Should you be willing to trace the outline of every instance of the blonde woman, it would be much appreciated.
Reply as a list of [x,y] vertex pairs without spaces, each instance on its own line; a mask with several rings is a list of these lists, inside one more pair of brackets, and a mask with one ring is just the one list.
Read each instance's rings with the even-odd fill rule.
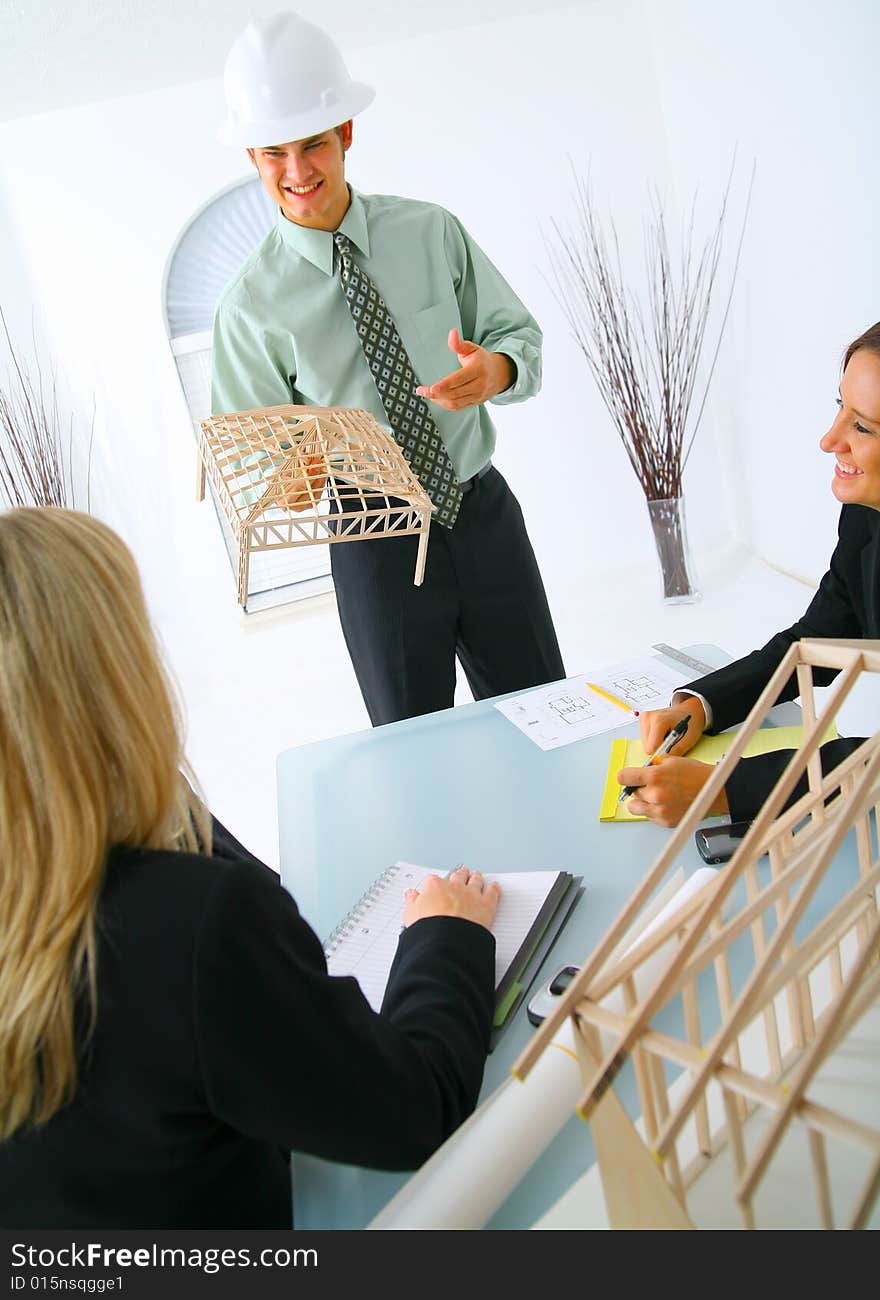
[[494,941],[489,931],[499,891],[465,869],[408,897],[395,967],[381,1015],[373,1014],[354,980],[328,977],[320,943],[273,872],[252,858],[208,813],[188,782],[175,707],[152,634],[134,561],[117,535],[91,517],[53,508],[0,514],[0,1222],[6,1227],[290,1227],[290,1148],[352,1163],[400,1169],[418,1165],[471,1110],[478,1096],[493,1004]]

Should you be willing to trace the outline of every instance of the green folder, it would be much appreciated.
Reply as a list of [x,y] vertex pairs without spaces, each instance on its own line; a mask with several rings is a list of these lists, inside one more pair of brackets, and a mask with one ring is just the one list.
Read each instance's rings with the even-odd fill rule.
[[496,988],[496,1005],[489,1051],[493,1049],[502,1030],[511,1020],[527,993],[583,891],[582,878],[565,871],[560,871],[532,925],[504,976]]

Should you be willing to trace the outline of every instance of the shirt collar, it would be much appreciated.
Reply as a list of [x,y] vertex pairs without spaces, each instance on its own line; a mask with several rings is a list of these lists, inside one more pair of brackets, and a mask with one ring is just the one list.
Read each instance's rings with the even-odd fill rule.
[[[279,207],[278,228],[284,244],[295,251],[328,276],[334,275],[334,252],[333,233],[299,225],[287,219]],[[366,210],[363,198],[350,186],[351,204],[338,228],[360,252],[369,257],[370,249]]]

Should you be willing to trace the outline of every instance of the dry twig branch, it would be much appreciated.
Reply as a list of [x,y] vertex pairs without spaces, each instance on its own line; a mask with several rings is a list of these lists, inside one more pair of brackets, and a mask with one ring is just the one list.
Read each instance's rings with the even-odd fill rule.
[[659,195],[653,194],[643,240],[647,282],[646,302],[639,299],[624,275],[619,239],[613,219],[607,221],[607,237],[589,186],[573,169],[576,208],[572,225],[551,221],[553,237],[545,240],[552,271],[551,286],[594,377],[604,404],[617,428],[631,464],[649,502],[681,497],[683,471],[702,417],[736,281],[754,179],[753,165],[729,289],[706,382],[692,422],[690,418],[722,250],[722,241],[735,165],[733,158],[716,223],[701,247],[695,239],[696,197],[683,230],[678,258],[673,257]]
[[[36,373],[35,379],[20,358],[12,339],[4,313],[0,307],[0,323],[10,362],[5,384],[0,383],[0,498],[7,507],[36,506],[76,507],[74,462],[74,417],[70,417],[65,430],[59,410],[57,383],[54,371],[47,383],[39,362],[39,355],[35,343]],[[90,473],[95,414],[93,409],[89,433],[86,470],[86,509],[90,508]]]

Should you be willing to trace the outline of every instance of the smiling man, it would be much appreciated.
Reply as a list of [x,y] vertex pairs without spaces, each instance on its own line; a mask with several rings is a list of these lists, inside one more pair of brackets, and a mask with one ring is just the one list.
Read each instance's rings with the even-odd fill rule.
[[457,655],[476,699],[561,679],[564,670],[544,588],[518,503],[491,460],[497,434],[485,403],[513,403],[535,395],[541,382],[541,330],[521,301],[455,217],[437,205],[396,197],[359,194],[345,182],[345,160],[353,138],[352,118],[372,101],[373,89],[351,79],[336,46],[323,31],[287,11],[249,24],[230,50],[225,70],[228,119],[221,138],[245,150],[279,211],[278,222],[225,290],[215,316],[212,401],[215,414],[282,403],[364,408],[390,429],[435,505],[424,584],[413,586],[416,538],[384,539],[331,547],[331,564],[343,632],[371,721],[376,725],[452,706]]
[[352,142],[352,124],[351,119],[334,129],[303,140],[247,151],[270,197],[278,204],[285,219],[301,226],[324,230],[334,230],[338,228],[350,204],[350,197],[344,174],[344,155]]

